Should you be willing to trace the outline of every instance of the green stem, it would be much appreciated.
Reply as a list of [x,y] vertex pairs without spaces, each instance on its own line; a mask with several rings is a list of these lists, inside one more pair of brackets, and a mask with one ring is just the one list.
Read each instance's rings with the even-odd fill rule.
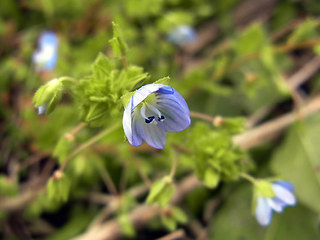
[[169,175],[171,179],[173,179],[177,168],[178,162],[178,157],[176,152],[174,150],[172,167],[170,173],[170,175]]
[[106,129],[93,137],[78,147],[66,157],[65,161],[62,164],[60,168],[60,171],[63,171],[66,166],[70,160],[85,149],[87,148],[96,142],[110,133],[116,129],[121,125],[118,124],[116,124]]
[[255,184],[257,180],[253,177],[249,175],[246,173],[240,173],[240,177],[241,177],[249,181],[253,184]]

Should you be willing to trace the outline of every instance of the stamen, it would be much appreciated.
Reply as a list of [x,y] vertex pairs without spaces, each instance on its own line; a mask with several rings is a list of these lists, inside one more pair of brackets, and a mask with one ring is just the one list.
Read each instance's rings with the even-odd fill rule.
[[158,121],[163,122],[165,118],[163,115],[160,117],[158,117]]
[[152,117],[147,117],[149,118],[145,119],[145,122],[149,124],[150,123],[154,120],[155,117],[154,116],[150,116]]

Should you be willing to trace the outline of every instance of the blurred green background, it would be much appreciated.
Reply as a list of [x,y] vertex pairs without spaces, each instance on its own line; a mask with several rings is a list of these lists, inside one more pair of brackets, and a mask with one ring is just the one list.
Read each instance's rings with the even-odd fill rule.
[[[17,239],[157,239],[173,232],[179,239],[308,240],[320,239],[320,151],[318,146],[320,133],[319,95],[320,79],[320,5],[318,0],[151,0],[67,0],[63,1],[45,0],[0,0],[0,7],[0,239],[10,240]],[[39,117],[31,101],[37,88],[54,78],[68,76],[84,81],[95,67],[94,62],[100,53],[116,59],[109,42],[113,35],[112,21],[117,23],[128,48],[125,59],[127,63],[141,67],[148,74],[147,83],[167,76],[171,78],[170,84],[184,96],[193,114],[191,127],[181,133],[169,134],[166,148],[160,152],[144,144],[136,149],[125,141],[123,130],[119,127],[71,159],[58,185],[45,187],[56,177],[54,173],[73,149],[89,140],[115,123],[121,123],[121,114],[109,115],[97,124],[85,125],[80,112],[82,95],[67,91],[52,114]],[[275,213],[270,227],[260,227],[251,212],[252,186],[238,177],[241,170],[262,178],[275,176],[294,183],[298,206],[288,208],[281,214]],[[168,174],[177,151],[179,162],[175,175],[175,187],[169,189],[168,198],[174,193],[179,197],[171,205],[150,217],[146,211],[142,211],[142,223],[132,217],[136,210],[143,210],[150,184]],[[49,29],[57,34],[59,41],[57,65],[53,71],[36,71],[32,58],[40,33]],[[196,41],[181,45],[170,42],[168,36],[175,28],[182,25],[192,26],[197,33]],[[217,151],[213,161],[218,162],[214,174],[206,178],[205,169],[200,168],[212,151]],[[99,234],[103,228],[116,232],[114,236],[109,238]],[[213,124],[211,117],[225,117],[225,125]],[[230,140],[238,138],[243,151],[232,145]],[[260,134],[257,139],[249,135],[253,128]],[[290,112],[287,122],[283,117]]]

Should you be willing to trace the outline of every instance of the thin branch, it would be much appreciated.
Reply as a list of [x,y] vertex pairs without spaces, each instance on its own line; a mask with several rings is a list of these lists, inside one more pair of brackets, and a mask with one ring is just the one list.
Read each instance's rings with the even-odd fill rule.
[[70,160],[85,149],[89,147],[96,142],[110,133],[119,127],[119,124],[116,124],[106,129],[82,144],[67,156],[63,163],[58,171],[63,171],[66,166]]

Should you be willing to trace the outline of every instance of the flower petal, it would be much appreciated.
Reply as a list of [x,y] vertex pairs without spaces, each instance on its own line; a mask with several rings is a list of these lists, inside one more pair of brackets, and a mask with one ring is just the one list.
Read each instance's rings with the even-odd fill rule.
[[46,110],[48,106],[47,103],[46,105],[42,105],[37,108],[38,115],[42,115],[45,114]]
[[140,114],[136,114],[136,117],[134,123],[135,130],[137,135],[141,138],[146,141],[146,143],[153,147],[158,149],[162,149],[165,147],[166,143],[166,133],[164,128],[163,127],[163,123],[154,121],[155,122],[147,123],[146,124],[145,119],[143,119]]
[[281,186],[287,189],[292,192],[294,191],[294,187],[293,184],[289,183],[291,182],[283,181],[278,181],[273,183],[274,184],[276,184]]
[[267,202],[270,207],[277,212],[282,212],[284,208],[287,204],[280,200],[281,199],[275,198],[267,198]]
[[156,99],[156,106],[161,112],[165,117],[164,123],[164,127],[166,131],[171,132],[179,132],[185,129],[190,125],[191,121],[190,116],[190,112],[187,104],[183,98],[177,91],[173,89],[175,93],[171,94],[157,94]]
[[272,188],[276,196],[276,198],[280,199],[282,201],[288,205],[295,205],[296,203],[296,199],[294,195],[291,191],[284,187],[280,185],[276,184],[272,184]]
[[136,91],[132,97],[132,101],[131,110],[132,110],[138,105],[152,93],[156,92],[157,91],[162,87],[166,86],[162,84],[152,83],[154,84],[149,84],[142,87],[137,90]]
[[129,102],[126,107],[123,115],[123,119],[122,124],[123,122],[123,128],[126,136],[128,140],[131,145],[137,146],[141,145],[142,141],[142,138],[138,135],[134,126],[135,125],[134,123],[136,120],[136,114],[138,113],[133,113],[133,111],[131,111],[132,105],[132,97],[131,97]]
[[256,209],[256,215],[257,221],[258,221],[260,225],[265,226],[269,225],[271,221],[272,217],[272,208],[268,205],[267,200],[267,199],[262,197],[258,197]]

